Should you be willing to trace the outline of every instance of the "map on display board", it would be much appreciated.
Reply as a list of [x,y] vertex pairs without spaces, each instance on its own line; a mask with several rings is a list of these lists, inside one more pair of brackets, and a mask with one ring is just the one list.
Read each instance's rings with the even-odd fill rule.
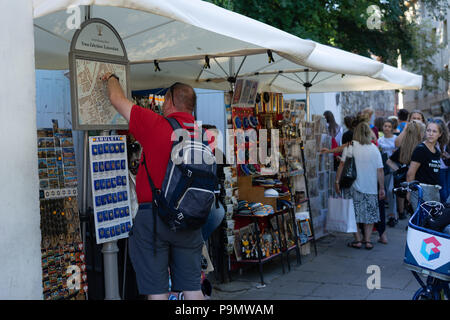
[[119,35],[112,25],[106,21],[98,18],[94,18],[84,22],[74,35],[72,39],[69,55],[72,114],[72,126],[74,130],[95,130],[128,129],[128,122],[116,110],[111,103],[108,96],[107,82],[100,79],[108,72],[117,76],[125,96],[130,97],[131,93],[129,82],[129,61],[127,57],[125,47]]
[[108,95],[106,84],[100,79],[107,71],[116,74],[119,78],[120,83],[124,92],[127,92],[126,79],[126,70],[125,65],[86,60],[77,58],[76,62],[78,110],[79,116],[78,125],[115,125],[119,124],[126,125],[126,121],[116,110],[111,104]]

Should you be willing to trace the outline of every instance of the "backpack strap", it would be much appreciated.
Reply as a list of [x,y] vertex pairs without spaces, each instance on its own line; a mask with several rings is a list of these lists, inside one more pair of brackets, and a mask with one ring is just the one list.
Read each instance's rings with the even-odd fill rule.
[[165,118],[169,123],[174,131],[177,129],[181,129],[182,127],[179,122],[175,118],[169,117],[165,117]]
[[[145,152],[143,149],[143,163],[145,168],[152,193],[153,223],[153,232],[154,244],[156,244],[156,225],[157,221],[156,220],[156,215],[160,213],[158,213],[159,209],[159,205],[157,199],[157,198],[161,192],[161,190],[156,188],[153,181],[151,177],[146,163]],[[170,118],[166,117],[165,118],[169,123],[174,131],[177,129],[182,128],[178,121],[174,118]],[[154,249],[153,252],[155,256],[156,254],[156,245],[154,245]]]
[[[148,169],[146,163],[145,155],[145,151],[143,149],[143,163],[147,174],[148,180],[152,191],[152,195],[153,201],[155,198],[155,193],[157,193],[161,191],[161,190],[156,188],[153,181],[151,177]],[[174,118],[163,117],[169,122],[174,132],[177,129],[182,128],[178,121]]]
[[157,193],[160,192],[155,186],[152,180],[146,164],[145,153],[143,149],[143,161],[144,165],[147,175],[148,179],[152,192],[152,200],[153,228],[153,238],[154,242],[153,249],[153,253],[156,257],[156,231],[157,233],[156,222],[157,224],[156,216],[158,213],[159,208],[158,207],[158,202],[156,199]]
[[152,198],[156,192],[160,191],[160,190],[156,188],[150,175],[146,164],[145,153],[143,150],[143,162],[147,175],[148,179],[152,192]]

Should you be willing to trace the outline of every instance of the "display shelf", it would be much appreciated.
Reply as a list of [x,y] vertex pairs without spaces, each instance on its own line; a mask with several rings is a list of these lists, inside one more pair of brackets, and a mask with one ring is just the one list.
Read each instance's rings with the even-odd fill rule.
[[250,264],[261,263],[265,263],[273,259],[282,255],[284,253],[282,252],[278,253],[277,253],[265,258],[261,259],[262,260],[254,259],[244,259],[237,262],[241,263],[246,263]]
[[[313,222],[311,206],[311,203],[309,195],[308,179],[306,175],[305,173],[304,177],[306,190],[306,198],[301,202],[298,204],[307,203],[309,212],[309,218],[311,233],[312,233],[311,240],[309,240],[309,236],[308,238],[308,242],[312,241],[313,243],[315,254],[317,257],[317,246],[316,242],[314,229]],[[302,139],[300,142],[300,150],[302,162],[304,164],[306,163],[304,151],[304,144]]]
[[[285,254],[288,268],[290,272],[289,254],[292,250],[296,250],[298,264],[301,264],[298,241],[295,241],[294,245],[287,247],[282,247],[285,240],[283,240],[282,235],[283,231],[280,226],[280,222],[285,229],[285,222],[284,215],[289,213],[291,221],[286,223],[291,223],[294,231],[294,239],[298,239],[298,235],[295,226],[295,217],[293,214],[293,208],[275,211],[277,212],[266,216],[244,215],[235,214],[234,218],[250,218],[249,224],[254,224],[255,226],[256,245],[258,252],[258,257],[262,257],[260,242],[261,234],[259,224],[265,218],[271,219],[276,216],[275,222],[277,234],[276,239],[280,247],[279,248],[280,252],[275,253],[268,257],[255,259],[246,259],[236,260],[235,263],[246,264],[255,264],[259,265],[259,270],[261,281],[261,285],[264,285],[264,278],[262,266],[267,262],[272,260],[277,257],[281,258],[282,273],[285,274],[285,268],[283,260]],[[281,222],[279,218],[279,217],[281,217]]]
[[310,199],[306,198],[297,203],[298,204],[303,204],[308,202],[309,200]]
[[262,215],[252,215],[254,214],[249,215],[239,214],[234,214],[233,217],[251,218],[255,217],[256,218],[263,218],[272,217],[278,215],[283,214],[287,212],[286,210],[280,210],[268,215],[260,216]]
[[283,249],[280,251],[285,252],[290,251],[295,249],[296,247],[296,245],[293,245],[291,246],[286,249]]

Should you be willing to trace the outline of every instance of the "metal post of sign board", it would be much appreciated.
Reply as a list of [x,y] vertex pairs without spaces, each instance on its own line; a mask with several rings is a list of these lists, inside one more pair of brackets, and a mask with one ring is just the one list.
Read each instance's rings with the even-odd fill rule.
[[119,249],[117,245],[117,241],[118,240],[104,243],[102,248],[104,267],[105,294],[105,300],[121,300],[119,292],[118,266],[118,255]]
[[[105,300],[121,300],[119,292],[119,287],[118,264],[118,255],[119,249],[117,244],[117,240],[104,243],[102,249],[104,269],[105,295]],[[108,136],[110,131],[105,130],[100,134],[103,136]]]
[[311,109],[310,102],[310,88],[312,85],[309,81],[309,70],[306,70],[306,82],[302,85],[305,87],[306,97],[306,111],[307,121],[311,121],[311,112],[310,107]]
[[[86,221],[88,220],[87,215],[88,217],[87,198],[87,186],[88,180],[87,178],[89,173],[88,166],[89,161],[88,156],[89,152],[88,151],[89,146],[88,137],[88,131],[83,131],[83,156],[82,171],[83,175],[82,192],[82,212],[80,212],[81,218],[81,230],[82,234],[83,248],[85,256],[86,256],[86,230],[87,226]],[[86,299],[88,299],[88,293],[86,290]]]

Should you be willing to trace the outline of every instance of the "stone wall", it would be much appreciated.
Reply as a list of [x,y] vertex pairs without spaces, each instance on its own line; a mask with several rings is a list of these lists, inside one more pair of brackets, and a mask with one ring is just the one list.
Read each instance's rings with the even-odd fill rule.
[[396,95],[394,90],[387,91],[378,91],[346,92],[336,93],[336,100],[341,110],[341,115],[342,119],[346,116],[353,115],[365,108],[370,107],[375,111],[375,117],[387,117],[393,115],[395,110]]

